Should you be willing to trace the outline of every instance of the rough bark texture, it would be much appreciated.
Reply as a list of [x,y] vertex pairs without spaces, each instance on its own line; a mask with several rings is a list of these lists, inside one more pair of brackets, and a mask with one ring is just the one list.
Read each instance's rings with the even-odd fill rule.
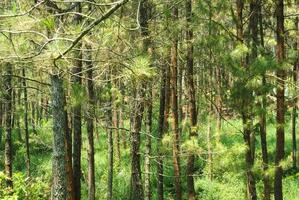
[[[282,183],[283,169],[280,163],[284,157],[284,146],[285,140],[284,136],[285,110],[284,106],[285,102],[285,82],[284,84],[285,78],[285,71],[281,68],[277,70],[277,92],[276,96],[277,100],[277,107],[276,120],[277,124],[276,135],[276,151],[275,164],[276,164],[275,168],[274,189],[274,194],[275,200],[283,200]],[[285,32],[284,31],[284,0],[276,0],[276,18],[277,22],[276,33],[277,41],[276,52],[276,56],[277,62],[281,65],[284,60],[285,56],[284,37]]]
[[3,82],[4,80],[4,99],[6,115],[5,116],[5,167],[5,173],[7,177],[6,183],[8,187],[12,187],[13,186],[12,175],[12,94],[13,90],[12,85],[12,64],[10,63],[5,63],[5,74],[6,72]]
[[[186,87],[188,90],[188,98],[189,102],[188,104],[189,112],[190,126],[191,126],[189,135],[190,139],[197,136],[197,120],[196,99],[195,94],[196,94],[193,77],[194,73],[193,68],[193,31],[191,27],[192,19],[192,0],[186,0],[186,17],[187,25],[186,29],[187,51],[187,63],[186,67],[187,71],[187,76],[186,81],[187,85]],[[188,199],[190,200],[194,200],[196,199],[195,195],[194,180],[193,173],[194,175],[194,164],[195,156],[196,155],[192,154],[188,156],[187,167],[187,177]]]
[[64,116],[65,112],[65,97],[63,87],[63,81],[59,75],[51,75],[52,89],[52,104],[53,126],[53,132],[54,136],[53,145],[52,173],[53,178],[52,191],[52,200],[65,200],[67,197],[67,188],[66,169],[65,152],[66,154],[65,145],[65,133],[66,127],[65,118],[60,116]]
[[87,68],[87,85],[89,102],[88,106],[87,125],[88,145],[88,191],[89,191],[88,195],[88,199],[91,200],[95,200],[95,170],[94,149],[94,119],[95,99],[95,95],[93,77],[93,69],[91,52],[89,52],[92,50],[91,46],[87,45],[86,47],[89,51],[87,52],[88,54],[88,61],[86,62]]

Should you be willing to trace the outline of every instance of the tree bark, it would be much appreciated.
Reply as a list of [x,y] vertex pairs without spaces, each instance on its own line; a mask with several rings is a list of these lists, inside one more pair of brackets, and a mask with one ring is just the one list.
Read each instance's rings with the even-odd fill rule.
[[88,49],[87,53],[88,61],[86,62],[87,70],[87,86],[89,103],[88,106],[87,124],[88,146],[88,195],[88,199],[91,200],[95,200],[95,174],[94,145],[94,119],[95,99],[95,95],[93,77],[93,70],[92,57],[91,52],[92,48],[90,45],[86,45],[87,50]]
[[[194,63],[193,58],[193,31],[191,27],[192,25],[192,0],[186,0],[186,20],[187,24],[186,29],[187,51],[187,63],[186,67],[187,71],[186,83],[187,83],[186,87],[188,90],[188,98],[189,96],[188,103],[189,113],[190,125],[189,138],[192,139],[197,139],[197,119],[196,100],[196,96],[195,98],[196,91],[195,89],[193,76],[194,74],[193,67]],[[190,200],[194,200],[196,199],[195,195],[194,180],[193,174],[194,176],[194,164],[195,156],[192,152],[188,157],[187,166],[187,177],[188,199]]]
[[[178,70],[177,57],[178,45],[178,41],[176,33],[174,33],[171,49],[171,56],[170,75],[171,97],[171,121],[173,136],[173,161],[174,175],[175,197],[176,200],[181,200],[182,198],[181,186],[180,167],[180,161],[179,157],[180,151],[180,137],[179,133],[178,114],[178,107],[177,84]],[[178,10],[177,6],[174,6],[172,12],[172,17],[173,23],[176,23],[178,19]]]
[[[254,134],[252,131],[252,116],[250,106],[245,103],[245,99],[244,98],[242,105],[243,103],[243,107],[241,111],[243,127],[243,136],[246,147],[245,154],[246,167],[247,185],[247,196],[248,200],[255,200],[257,199],[255,182],[254,172],[253,174],[252,168],[254,164]],[[240,43],[244,43],[243,26],[243,14],[244,4],[243,0],[237,0],[237,36],[239,40]],[[253,19],[251,15],[250,22],[250,31],[252,34],[253,27],[251,26],[255,26],[256,13],[252,13],[254,17]],[[241,61],[241,66],[243,67],[247,67],[247,63],[243,58]],[[252,12],[253,7],[250,4],[250,11]],[[254,47],[253,46],[253,51],[255,51]],[[255,40],[255,38],[252,39]]]
[[[285,89],[285,72],[282,68],[278,69],[276,74],[277,76],[277,92],[276,96],[277,100],[277,108],[276,119],[277,123],[276,134],[276,148],[275,167],[274,190],[274,194],[275,200],[282,200],[283,198],[282,183],[283,169],[280,162],[284,159],[284,147],[285,139],[284,137],[285,133],[284,129],[285,117],[285,95],[284,97]],[[277,22],[276,33],[277,37],[276,54],[276,58],[279,65],[282,65],[285,57],[284,34],[285,34],[284,29],[284,0],[276,0],[276,18]]]
[[[166,97],[167,80],[169,80],[169,73],[167,73],[168,64],[164,63],[164,64],[161,68],[161,78],[160,93],[159,118],[158,133],[157,148],[157,152],[158,156],[157,161],[157,181],[158,179],[157,188],[157,192],[158,200],[163,200],[164,198],[163,177],[163,153],[161,148],[162,146],[162,141],[164,133],[166,128],[165,125],[165,121],[168,119],[165,119],[165,111],[166,105],[170,104],[169,103],[169,99],[167,95]],[[168,92],[169,94],[169,89]]]
[[[74,200],[74,189],[73,176],[72,157],[72,141],[71,130],[69,126],[69,124],[68,113],[66,109],[64,109],[65,126],[65,139],[66,157],[66,165],[67,183],[67,199],[70,200]],[[64,103],[66,106],[66,98],[63,100],[65,101]]]
[[67,199],[67,189],[66,168],[66,162],[65,157],[66,153],[65,146],[65,140],[66,122],[64,117],[60,117],[65,115],[65,98],[63,86],[63,79],[56,74],[51,75],[52,89],[52,104],[53,126],[53,132],[54,136],[53,145],[53,149],[52,172],[53,179],[52,190],[52,200],[63,200]]
[[30,150],[29,137],[28,120],[28,98],[27,91],[26,74],[26,70],[24,66],[22,69],[22,74],[23,78],[22,80],[22,84],[24,88],[23,90],[24,96],[24,122],[25,136],[25,140],[26,158],[26,173],[27,177],[30,177]]
[[[271,187],[270,178],[267,171],[269,167],[268,166],[269,162],[268,159],[267,138],[267,131],[266,126],[267,126],[266,122],[267,110],[267,103],[266,94],[262,94],[262,99],[260,105],[260,107],[262,111],[260,115],[259,114],[260,132],[261,143],[262,155],[263,179],[263,183],[264,187],[263,192],[263,200],[270,200],[271,196]],[[264,47],[264,39],[263,22],[262,3],[263,1],[261,0],[258,5],[259,19],[258,18],[259,23],[260,39],[260,44],[263,49]],[[266,73],[262,74],[262,83],[264,87],[267,83],[266,82],[266,78],[265,74]]]
[[[297,151],[296,132],[296,125],[297,117],[298,103],[298,99],[297,94],[299,90],[297,89],[299,73],[299,59],[297,58],[294,63],[293,70],[293,83],[295,86],[295,96],[293,101],[292,120],[292,164],[294,169],[298,168],[297,167]],[[295,28],[298,34],[298,29],[299,17],[297,16],[295,20]],[[298,39],[295,39],[294,46],[294,51],[298,52]]]
[[11,63],[5,63],[5,70],[6,74],[3,81],[4,81],[4,89],[5,109],[6,113],[5,118],[5,126],[6,130],[5,135],[5,173],[7,177],[6,183],[8,187],[13,187],[12,172],[12,166],[13,162],[12,153],[13,153],[12,146],[12,94],[13,90],[12,83],[13,68]]

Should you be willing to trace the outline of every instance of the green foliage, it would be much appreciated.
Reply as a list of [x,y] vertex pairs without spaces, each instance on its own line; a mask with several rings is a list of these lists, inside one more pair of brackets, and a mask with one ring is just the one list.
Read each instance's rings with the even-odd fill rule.
[[150,79],[154,77],[156,73],[154,68],[152,67],[151,66],[151,58],[148,56],[139,56],[134,59],[132,64],[130,68],[126,70],[125,74],[127,74],[128,78],[132,79],[135,81],[139,81],[146,80]]
[[19,172],[18,173],[14,173],[13,178],[14,187],[11,189],[5,186],[5,183],[6,177],[3,172],[0,172],[0,199],[5,200],[33,200],[31,199],[40,200],[44,200],[48,198],[49,198],[50,190],[49,185],[46,183],[40,178],[26,178],[24,174]]

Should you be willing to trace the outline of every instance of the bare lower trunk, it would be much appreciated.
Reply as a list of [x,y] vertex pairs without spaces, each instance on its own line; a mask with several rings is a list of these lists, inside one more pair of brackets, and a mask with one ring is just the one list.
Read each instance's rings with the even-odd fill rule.
[[[284,97],[285,89],[285,82],[284,84],[285,76],[285,71],[282,69],[278,69],[277,74],[277,95],[276,93],[277,101],[277,113],[276,118],[277,122],[276,137],[276,148],[275,167],[274,190],[274,194],[275,200],[283,200],[282,181],[283,173],[283,169],[280,162],[284,159],[284,145],[285,141],[284,137],[285,131],[284,133],[285,116],[284,118],[285,112],[285,95]],[[285,57],[284,36],[285,32],[284,31],[284,0],[276,0],[276,11],[277,27],[276,31],[277,37],[276,56],[277,62],[282,65]]]
[[52,89],[52,104],[53,126],[53,132],[54,136],[53,145],[53,150],[52,173],[53,178],[52,191],[52,200],[65,200],[67,197],[67,188],[66,169],[65,152],[66,154],[65,145],[65,135],[66,127],[65,118],[63,117],[65,113],[64,108],[65,110],[65,99],[63,87],[63,82],[62,78],[57,75],[51,75]]
[[87,82],[88,96],[89,102],[88,106],[87,125],[88,145],[88,195],[88,199],[91,200],[95,200],[95,170],[94,149],[94,119],[95,99],[94,85],[93,78],[93,68],[91,52],[92,49],[90,45],[86,45],[86,48],[90,51],[87,51],[88,57],[88,61],[86,62],[87,70]]
[[26,77],[26,73],[25,66],[22,70],[22,75],[23,77],[22,82],[24,89],[23,88],[24,96],[24,124],[25,136],[25,140],[26,158],[26,173],[27,177],[30,177],[30,152],[29,137],[28,120],[28,101],[27,88]]
[[[178,70],[177,59],[178,41],[176,36],[172,42],[171,53],[170,79],[171,91],[171,121],[173,136],[173,161],[174,175],[175,197],[176,200],[181,200],[182,198],[180,170],[180,161],[179,157],[180,151],[180,142],[178,114],[178,106],[177,85],[177,80]],[[178,20],[178,8],[175,6],[172,13],[173,17],[173,22],[174,22]]]
[[5,136],[5,173],[7,177],[6,183],[8,187],[12,187],[13,186],[12,175],[12,90],[13,92],[12,83],[12,64],[10,63],[5,63],[5,69],[4,88],[5,93],[4,96],[5,102],[5,109],[6,113],[5,124],[6,131]]

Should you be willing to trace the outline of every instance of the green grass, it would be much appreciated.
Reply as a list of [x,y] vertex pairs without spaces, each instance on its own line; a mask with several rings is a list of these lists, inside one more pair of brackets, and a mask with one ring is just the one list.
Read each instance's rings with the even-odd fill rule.
[[[206,163],[207,159],[207,147],[206,143],[207,135],[207,123],[200,124],[200,134],[198,139],[201,150],[196,163],[195,186],[200,198],[206,200],[233,200],[246,199],[246,177],[244,173],[244,166],[245,166],[243,137],[239,131],[242,127],[241,121],[232,119],[227,122],[223,121],[223,123],[220,143],[216,143],[215,128],[215,122],[212,122],[212,140],[213,162],[212,169],[214,178],[210,181],[207,175],[209,167]],[[38,128],[36,136],[31,130],[31,168],[33,177],[36,182],[43,182],[42,188],[37,188],[38,191],[48,191],[48,197],[50,192],[51,176],[51,152],[52,138],[51,121],[42,123],[42,128]],[[128,141],[126,150],[121,142],[121,160],[115,158],[113,199],[118,200],[123,200],[130,199],[130,161],[129,136],[127,132],[124,138]],[[95,153],[96,185],[96,199],[106,199],[107,192],[107,139],[105,130],[101,128],[97,128],[95,135]],[[285,142],[286,158],[284,164],[285,170],[289,173],[286,173],[283,183],[284,188],[284,199],[289,200],[299,200],[299,173],[289,170],[291,167],[290,155],[292,146],[290,124],[285,125]],[[14,173],[20,172],[19,177],[24,177],[25,173],[25,153],[24,142],[19,140],[18,136],[14,130],[13,134],[14,148]],[[165,177],[164,179],[166,199],[173,199],[174,194],[171,149],[166,147],[164,150],[166,155],[164,171]],[[254,171],[256,175],[258,196],[261,200],[263,187],[262,178],[260,137],[257,132],[256,137],[256,157]],[[87,199],[87,171],[88,167],[87,150],[87,140],[86,129],[83,127],[82,166],[83,171],[82,188],[82,200]],[[267,129],[267,137],[270,166],[274,166],[276,136],[275,135],[275,125],[269,119]],[[156,199],[156,188],[157,184],[156,175],[156,166],[157,164],[153,158],[152,163],[152,179],[153,199]],[[183,176],[186,172],[186,156],[183,155],[181,159],[181,168]],[[187,189],[186,182],[186,178],[182,177],[182,186],[185,196]],[[4,161],[2,152],[0,155],[0,170],[3,170]],[[182,139],[186,139],[188,135],[186,127],[183,127]],[[153,152],[155,154],[156,144],[153,139]],[[0,148],[3,153],[4,143],[3,138]],[[144,152],[144,142],[141,146],[141,151]],[[142,135],[142,141],[145,141],[145,135]],[[273,179],[273,170],[269,172]],[[142,154],[142,165],[143,163],[144,155]],[[28,185],[25,181],[23,184]]]

